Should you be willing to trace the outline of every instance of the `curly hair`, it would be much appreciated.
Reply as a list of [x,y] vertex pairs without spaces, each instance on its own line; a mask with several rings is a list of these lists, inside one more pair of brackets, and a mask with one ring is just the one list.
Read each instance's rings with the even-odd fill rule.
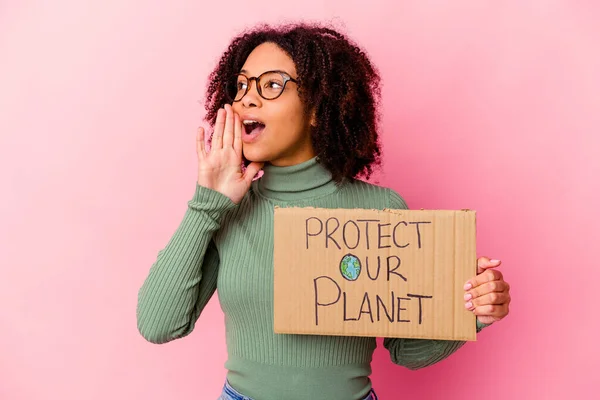
[[290,56],[296,66],[299,95],[307,112],[314,113],[316,125],[311,129],[311,139],[318,161],[329,170],[336,182],[360,177],[369,178],[374,168],[380,164],[381,152],[378,133],[380,90],[380,80],[379,73],[364,51],[348,38],[334,29],[314,24],[298,23],[279,26],[261,25],[242,33],[234,38],[209,77],[205,105],[207,112],[205,119],[213,127],[215,123],[218,109],[228,102],[227,85],[229,79],[239,72],[251,52],[262,43],[268,42],[276,44]]

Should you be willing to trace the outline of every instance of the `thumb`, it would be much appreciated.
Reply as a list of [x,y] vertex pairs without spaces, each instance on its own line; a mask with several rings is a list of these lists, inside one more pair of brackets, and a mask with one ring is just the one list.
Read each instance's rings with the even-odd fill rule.
[[264,164],[265,163],[253,162],[246,167],[244,174],[244,180],[250,185],[263,166]]
[[501,265],[501,261],[496,259],[490,259],[486,257],[479,257],[477,261],[477,274],[480,274],[489,268],[495,268]]

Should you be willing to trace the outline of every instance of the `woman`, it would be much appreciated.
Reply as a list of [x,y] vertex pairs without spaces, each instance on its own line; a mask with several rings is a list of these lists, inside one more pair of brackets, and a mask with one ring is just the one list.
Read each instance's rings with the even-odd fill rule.
[[[226,338],[228,351],[227,378],[221,399],[286,400],[306,399],[341,400],[376,399],[369,377],[376,338],[274,334],[273,326],[273,206],[304,206],[339,208],[400,209],[408,207],[397,192],[360,181],[357,177],[369,177],[380,156],[377,127],[379,91],[379,76],[366,55],[343,35],[333,30],[317,26],[301,24],[281,27],[259,27],[234,39],[210,77],[207,96],[207,119],[214,128],[209,152],[204,145],[204,131],[200,128],[197,135],[198,179],[195,192],[182,222],[167,246],[161,251],[139,293],[138,328],[146,339],[155,343],[163,343],[189,335],[203,309],[217,288],[226,323]],[[501,262],[482,257],[478,260],[479,272],[465,286],[465,307],[477,314],[477,331],[508,315],[509,287],[496,268]],[[421,368],[442,360],[462,346],[465,342],[388,338],[383,341],[394,363],[413,369]],[[261,167],[265,174],[259,179],[255,179]]]

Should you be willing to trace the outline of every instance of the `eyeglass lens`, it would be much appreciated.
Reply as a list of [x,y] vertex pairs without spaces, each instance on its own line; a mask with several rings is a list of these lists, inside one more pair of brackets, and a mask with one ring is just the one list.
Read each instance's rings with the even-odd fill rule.
[[[279,96],[283,91],[285,82],[284,78],[280,73],[274,72],[270,72],[260,76],[257,81],[258,91],[261,96],[266,99],[273,99]],[[234,87],[230,93],[234,95],[234,101],[239,101],[246,93],[249,89],[250,83],[248,78],[241,74],[237,76],[237,80]],[[252,78],[249,80],[257,80]]]

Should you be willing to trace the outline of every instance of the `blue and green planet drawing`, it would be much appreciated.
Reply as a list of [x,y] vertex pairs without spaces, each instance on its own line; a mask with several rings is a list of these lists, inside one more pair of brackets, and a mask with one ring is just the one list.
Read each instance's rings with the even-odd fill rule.
[[355,256],[351,254],[346,254],[340,262],[340,271],[343,277],[349,281],[353,281],[357,280],[360,274],[361,270],[361,264],[359,259]]

